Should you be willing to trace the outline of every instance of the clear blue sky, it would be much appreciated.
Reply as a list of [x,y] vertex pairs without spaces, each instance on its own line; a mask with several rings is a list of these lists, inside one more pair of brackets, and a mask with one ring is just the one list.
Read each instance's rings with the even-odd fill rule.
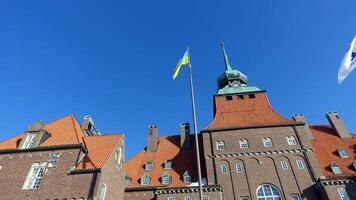
[[0,116],[1,140],[22,132],[32,123],[41,120],[48,122],[68,114],[74,114],[79,121],[89,113],[94,119],[98,128],[105,133],[122,132],[126,134],[126,158],[130,157],[146,145],[147,125],[158,124],[160,135],[178,134],[180,122],[191,121],[191,114],[187,70],[183,70],[176,81],[171,80],[172,71],[188,44],[190,46],[196,92],[198,123],[199,129],[206,127],[212,119],[212,99],[216,89],[216,78],[223,72],[224,66],[219,40],[224,38],[231,64],[247,75],[250,83],[268,91],[270,102],[278,112],[289,118],[295,113],[304,113],[310,124],[328,123],[324,115],[328,111],[339,111],[349,130],[356,133],[356,72],[350,75],[341,85],[337,85],[337,71],[345,51],[356,32],[355,1],[308,0],[290,1],[281,0],[267,1],[254,0],[248,1],[199,1],[193,0],[169,1],[21,1],[0,1],[0,67],[1,71],[0,88],[2,97],[0,101],[1,108]]

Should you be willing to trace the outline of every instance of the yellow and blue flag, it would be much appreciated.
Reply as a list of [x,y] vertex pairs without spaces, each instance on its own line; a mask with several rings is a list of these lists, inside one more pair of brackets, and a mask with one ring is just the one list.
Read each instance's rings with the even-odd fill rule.
[[185,53],[183,57],[180,60],[176,66],[176,67],[173,74],[173,80],[175,80],[179,72],[182,65],[190,64],[189,63],[190,61],[189,48],[188,48]]

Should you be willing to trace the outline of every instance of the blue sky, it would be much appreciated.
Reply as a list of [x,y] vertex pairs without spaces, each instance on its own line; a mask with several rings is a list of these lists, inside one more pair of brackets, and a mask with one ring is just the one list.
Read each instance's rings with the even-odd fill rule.
[[356,132],[355,116],[356,110],[356,72],[350,75],[341,85],[337,85],[337,72],[344,53],[356,32],[355,8],[356,1],[307,0],[293,1],[278,0],[270,1],[238,1],[234,0],[218,1],[134,1],[0,1],[0,66],[1,70],[0,89],[2,96],[0,118],[0,141],[26,130],[28,125],[39,120],[48,122],[72,113],[80,122],[85,115],[90,114],[101,131],[105,133],[123,132],[126,136],[126,158],[130,157],[145,146],[148,124],[158,124],[160,135],[178,134],[180,122],[192,122],[190,105],[187,69],[183,69],[175,82],[171,80],[172,71],[188,45],[190,46],[196,92],[198,123],[199,129],[206,127],[212,119],[212,100],[216,90],[216,78],[224,71],[223,59],[219,42],[223,38],[233,67],[248,75],[250,83],[268,91],[270,102],[278,112],[289,118],[295,113],[304,113],[310,124],[328,123],[324,115],[328,111],[339,111],[350,132]]

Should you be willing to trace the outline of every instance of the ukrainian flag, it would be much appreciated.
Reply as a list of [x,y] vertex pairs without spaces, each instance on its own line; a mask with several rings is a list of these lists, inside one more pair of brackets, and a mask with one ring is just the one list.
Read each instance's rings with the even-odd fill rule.
[[190,64],[189,63],[190,61],[189,48],[188,48],[185,53],[183,57],[180,60],[176,66],[176,67],[173,74],[173,80],[175,80],[179,72],[182,65]]

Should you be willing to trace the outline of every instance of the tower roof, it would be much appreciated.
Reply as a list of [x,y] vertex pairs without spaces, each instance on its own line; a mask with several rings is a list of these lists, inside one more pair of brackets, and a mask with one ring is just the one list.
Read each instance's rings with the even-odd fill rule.
[[218,89],[217,94],[221,95],[228,94],[240,93],[249,92],[253,92],[260,91],[260,89],[254,86],[250,86],[246,84],[248,80],[247,76],[238,70],[234,69],[233,70],[231,66],[225,49],[225,47],[223,41],[221,44],[223,52],[225,67],[225,72],[218,77],[217,81],[218,85]]

